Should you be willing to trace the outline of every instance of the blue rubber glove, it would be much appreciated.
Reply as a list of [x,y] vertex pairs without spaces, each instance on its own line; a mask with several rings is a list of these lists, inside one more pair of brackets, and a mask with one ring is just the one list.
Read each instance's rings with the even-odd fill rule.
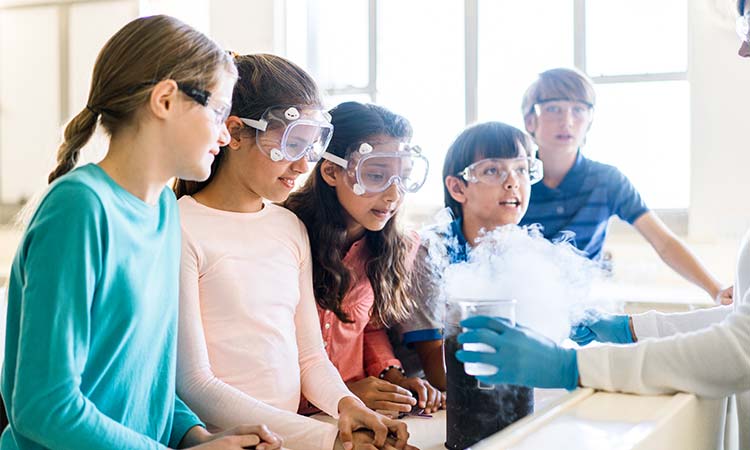
[[483,316],[477,316],[463,320],[460,325],[471,330],[459,335],[458,342],[463,344],[470,343],[481,343],[493,347],[497,353],[477,352],[461,350],[456,352],[457,360],[466,363],[483,363],[498,367],[498,372],[493,375],[475,377],[481,382],[491,384],[510,384],[544,388],[565,388],[573,391],[578,385],[579,375],[575,350],[562,348],[547,338],[529,329],[519,325],[513,326],[507,319]]
[[607,342],[623,344],[634,343],[634,338],[631,332],[628,315],[615,315],[609,314],[595,310],[586,310],[584,314],[584,318],[579,322],[571,326],[570,339],[581,345],[586,345],[595,340],[601,342]]

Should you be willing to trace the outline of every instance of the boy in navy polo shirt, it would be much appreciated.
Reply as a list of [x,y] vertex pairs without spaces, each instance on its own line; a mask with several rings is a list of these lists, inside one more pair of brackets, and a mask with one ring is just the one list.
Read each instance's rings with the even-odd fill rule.
[[592,82],[582,73],[573,69],[557,68],[542,73],[526,91],[522,105],[526,129],[534,138],[538,146],[539,157],[544,163],[544,180],[532,188],[532,200],[521,225],[540,223],[543,227],[543,234],[548,239],[555,240],[565,236],[572,237],[572,242],[591,259],[600,259],[610,217],[615,215],[634,226],[672,269],[707,292],[718,303],[732,303],[732,288],[723,288],[721,284],[675,234],[671,232],[655,213],[649,210],[636,189],[617,168],[588,159],[580,151],[592,123],[595,95]]
[[500,122],[487,122],[469,127],[460,134],[448,150],[443,169],[445,203],[455,219],[447,226],[439,226],[424,235],[415,263],[414,271],[416,282],[412,294],[417,306],[410,320],[397,325],[396,330],[400,338],[394,346],[409,376],[415,376],[420,366],[431,384],[442,390],[447,389],[442,344],[443,315],[445,308],[444,299],[440,294],[439,280],[448,264],[466,261],[473,243],[482,229],[491,230],[503,225],[519,223],[527,208],[532,184],[542,178],[541,162],[535,158],[531,139],[520,130]]

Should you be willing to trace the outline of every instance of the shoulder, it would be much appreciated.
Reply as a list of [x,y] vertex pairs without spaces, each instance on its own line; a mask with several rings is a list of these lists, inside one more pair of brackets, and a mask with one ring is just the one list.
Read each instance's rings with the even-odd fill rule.
[[111,188],[93,171],[87,165],[65,175],[51,184],[47,191],[42,197],[32,220],[33,223],[41,215],[46,215],[58,213],[64,214],[67,219],[65,222],[69,223],[77,218],[103,215],[111,195]]

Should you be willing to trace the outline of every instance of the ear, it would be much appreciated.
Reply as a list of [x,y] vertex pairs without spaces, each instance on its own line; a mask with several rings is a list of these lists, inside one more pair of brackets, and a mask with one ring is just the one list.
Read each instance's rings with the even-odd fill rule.
[[447,176],[444,182],[447,189],[451,197],[457,202],[462,204],[466,202],[466,197],[465,190],[467,186],[464,180],[460,179],[455,176]]
[[242,135],[243,129],[245,126],[237,116],[229,116],[226,122],[226,125],[229,132],[231,138],[229,143],[227,144],[230,149],[235,150],[240,148],[243,136]]
[[177,83],[173,80],[162,80],[155,85],[151,92],[149,99],[149,109],[155,116],[161,119],[166,118],[170,111],[174,110],[176,97],[178,93]]
[[330,186],[335,188],[340,180],[340,173],[339,166],[332,162],[325,159],[321,164],[320,170],[323,180]]
[[538,125],[537,118],[536,114],[532,112],[532,113],[527,114],[524,120],[526,131],[533,137]]

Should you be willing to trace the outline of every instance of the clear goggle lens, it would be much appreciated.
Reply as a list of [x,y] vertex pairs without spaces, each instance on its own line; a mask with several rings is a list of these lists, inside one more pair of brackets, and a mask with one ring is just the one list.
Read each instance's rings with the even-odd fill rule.
[[424,185],[429,169],[429,162],[421,153],[420,147],[400,142],[395,148],[379,148],[368,143],[361,143],[357,150],[351,151],[347,159],[325,152],[322,157],[346,169],[352,181],[352,188],[355,194],[378,193],[386,190],[395,182],[401,191],[412,193],[417,191]]
[[517,179],[533,184],[539,181],[543,178],[543,166],[541,161],[535,158],[529,157],[522,157],[518,158],[489,158],[478,161],[466,167],[459,175],[468,182],[480,182],[498,185],[503,183],[513,174]]
[[330,123],[330,116],[325,111],[303,107],[289,106],[270,107],[259,120],[241,118],[242,122],[246,125],[256,129],[256,141],[261,151],[274,161],[296,161],[304,157],[313,162],[319,160],[330,142],[334,128]]

